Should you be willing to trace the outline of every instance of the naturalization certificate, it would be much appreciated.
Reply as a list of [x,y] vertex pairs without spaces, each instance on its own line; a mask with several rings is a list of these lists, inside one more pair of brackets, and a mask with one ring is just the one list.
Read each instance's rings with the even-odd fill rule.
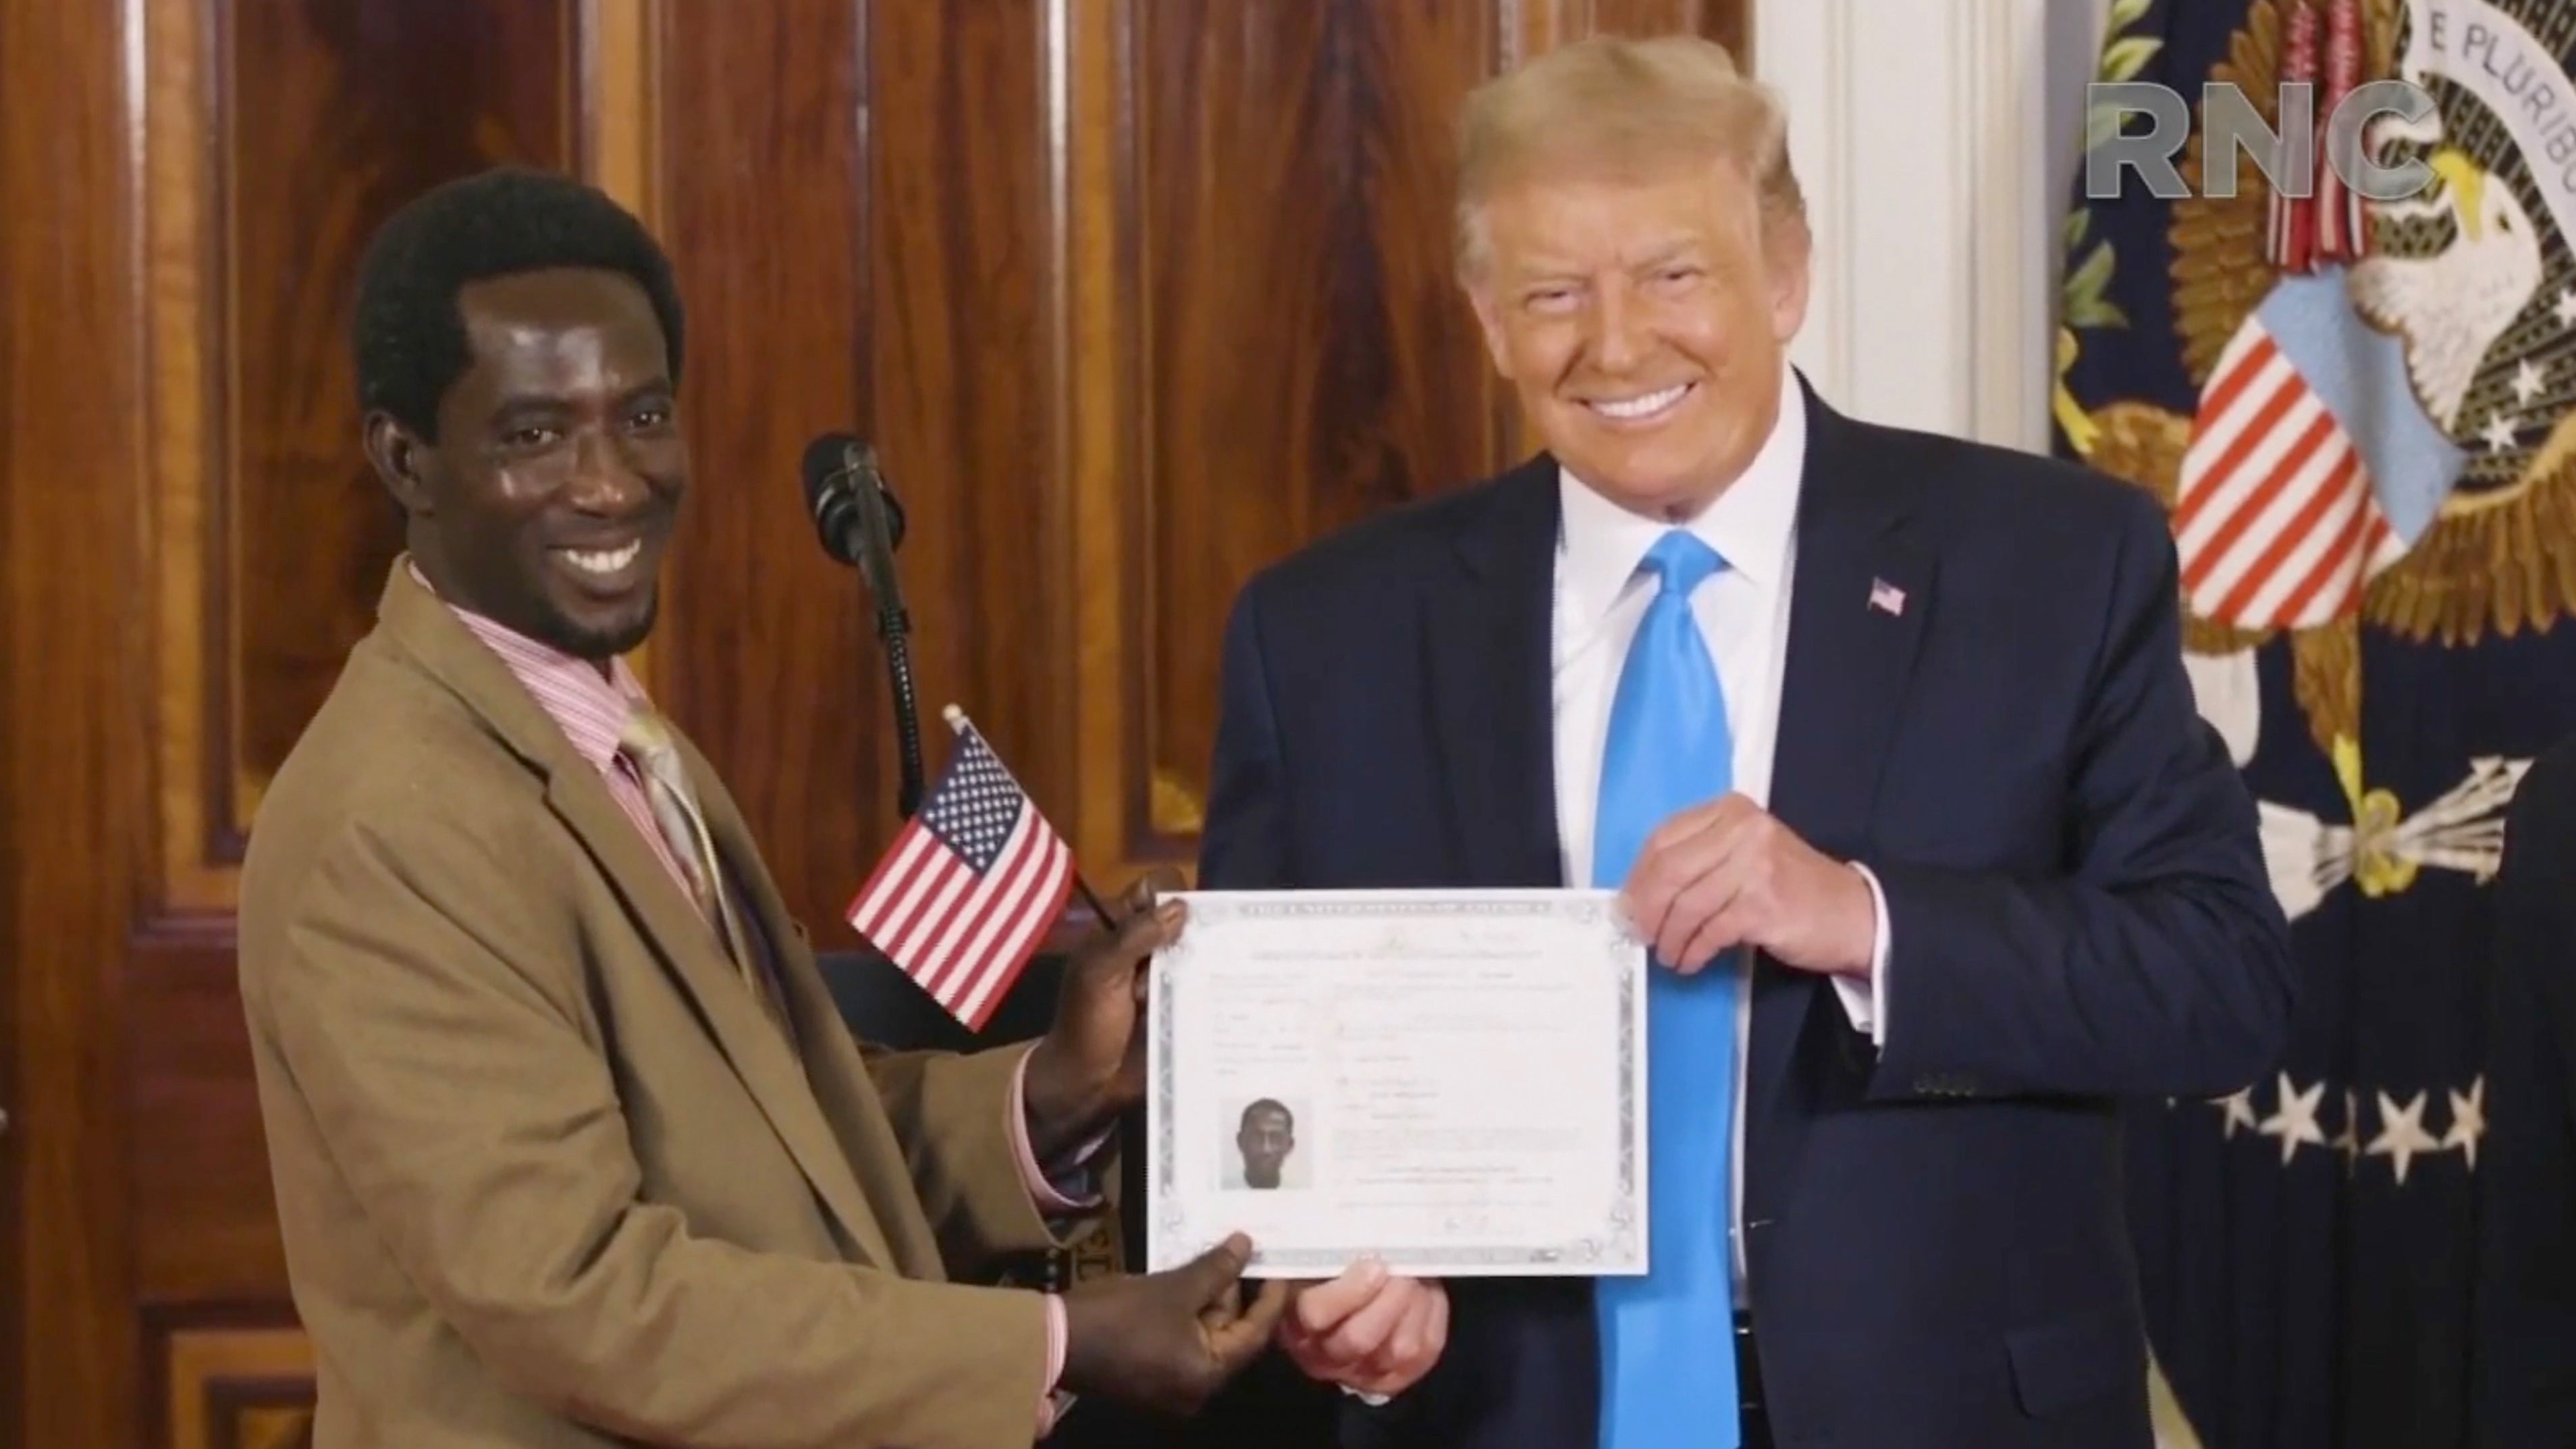
[[1626,930],[1608,891],[1191,892],[1182,935],[1150,967],[1148,1259],[1154,1271],[1179,1265],[1240,1230],[1255,1243],[1249,1277],[1328,1278],[1366,1255],[1413,1276],[1628,1275],[1647,1270],[1646,947]]

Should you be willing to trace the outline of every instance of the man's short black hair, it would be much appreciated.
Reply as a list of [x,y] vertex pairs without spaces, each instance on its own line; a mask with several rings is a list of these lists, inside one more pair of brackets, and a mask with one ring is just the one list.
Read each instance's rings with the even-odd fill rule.
[[424,440],[434,442],[439,401],[470,363],[470,346],[459,307],[459,294],[468,283],[534,271],[564,268],[611,270],[632,277],[649,297],[665,339],[672,383],[678,383],[683,351],[683,312],[669,258],[638,219],[603,192],[566,175],[518,167],[500,167],[442,184],[413,199],[386,221],[372,241],[361,272],[352,332],[361,412],[384,410]]
[[1243,1111],[1239,1120],[1247,1126],[1258,1113],[1274,1113],[1285,1118],[1293,1125],[1295,1115],[1284,1103],[1276,1099],[1265,1098],[1252,1101]]

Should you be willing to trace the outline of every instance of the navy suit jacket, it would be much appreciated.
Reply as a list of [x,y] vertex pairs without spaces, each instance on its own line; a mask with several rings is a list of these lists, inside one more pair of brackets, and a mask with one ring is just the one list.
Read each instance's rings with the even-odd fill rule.
[[[2284,1047],[2294,991],[2286,924],[2266,883],[2253,806],[2217,736],[2198,718],[2181,659],[2178,578],[2167,522],[2148,494],[2057,461],[1845,419],[1812,397],[1771,811],[1821,851],[1868,864],[1884,886],[1891,929],[1883,1053],[1856,1031],[1822,979],[1767,963],[1757,972],[1747,1064],[1744,1207],[1750,1300],[1777,1442],[1885,1449],[2146,1449],[2146,1348],[2123,1202],[2115,1098],[2227,1093],[2262,1075]],[[1551,611],[1559,506],[1557,465],[1544,455],[1494,480],[1383,516],[1310,547],[1255,578],[1231,610],[1200,882],[1207,888],[1545,887],[1562,884],[1552,776]],[[1342,1439],[1377,1449],[1593,1449],[1598,1357],[1588,1281],[1453,1281],[1451,1342],[1433,1374],[1385,1407],[1345,1406]],[[1903,591],[1899,610],[1871,606],[1879,583]]]

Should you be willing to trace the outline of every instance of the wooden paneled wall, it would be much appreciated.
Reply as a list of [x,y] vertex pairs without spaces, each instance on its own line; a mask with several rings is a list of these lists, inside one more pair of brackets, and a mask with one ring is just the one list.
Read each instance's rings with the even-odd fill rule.
[[232,877],[263,788],[365,628],[400,530],[359,454],[344,338],[354,264],[373,225],[424,185],[506,159],[579,171],[639,209],[673,249],[692,316],[683,409],[697,464],[646,679],[733,783],[791,899],[828,945],[850,943],[837,912],[894,826],[895,768],[881,668],[858,578],[821,554],[794,478],[805,440],[844,427],[873,439],[911,518],[902,564],[936,769],[941,704],[965,706],[1068,833],[1102,889],[1194,849],[1224,608],[1247,574],[1325,528],[1491,471],[1521,450],[1520,430],[1448,277],[1449,119],[1466,88],[1516,58],[1593,29],[1699,28],[1742,46],[1744,5],[1726,0],[511,0],[69,0],[0,7],[0,611],[0,1284],[0,1440],[36,1445],[257,1446],[298,1442],[311,1365],[291,1318],[232,971]]

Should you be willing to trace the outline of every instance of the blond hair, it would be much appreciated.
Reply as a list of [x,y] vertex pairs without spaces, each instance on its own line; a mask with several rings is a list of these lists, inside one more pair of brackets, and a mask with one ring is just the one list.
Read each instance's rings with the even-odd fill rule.
[[1628,179],[1713,163],[1730,165],[1756,186],[1765,233],[1785,223],[1804,225],[1804,203],[1788,154],[1786,113],[1775,92],[1744,75],[1725,46],[1695,35],[1676,34],[1644,39],[1601,34],[1558,48],[1479,87],[1467,97],[1462,118],[1456,217],[1457,263],[1463,276],[1476,276],[1484,261],[1483,204],[1503,186],[1537,175],[1575,171]]

